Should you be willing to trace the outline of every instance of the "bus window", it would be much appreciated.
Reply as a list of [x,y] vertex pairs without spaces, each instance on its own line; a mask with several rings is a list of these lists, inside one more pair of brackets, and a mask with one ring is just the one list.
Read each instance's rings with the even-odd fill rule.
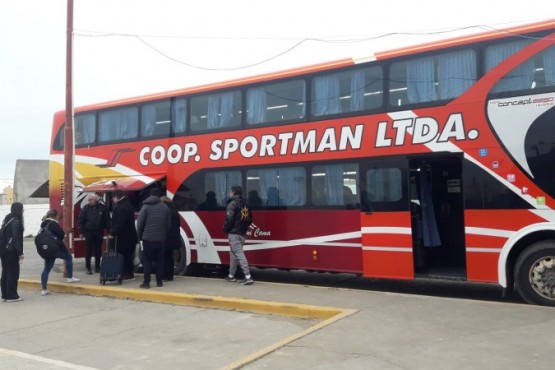
[[[306,170],[302,167],[288,167],[284,168],[256,169],[247,171],[247,194],[251,194],[251,191],[256,191],[257,196],[261,198],[261,202],[264,207],[275,208],[281,208],[291,206],[302,206],[306,205]],[[253,197],[256,194],[252,193]]]
[[463,93],[474,84],[477,78],[477,71],[476,54],[474,50],[470,49],[413,59],[405,62],[394,63],[390,69],[390,105],[395,106],[401,106],[409,104],[424,103],[456,98]]
[[367,110],[378,108],[382,105],[383,93],[383,79],[381,66],[372,68],[360,69],[352,71],[319,76],[314,78],[312,84],[312,115],[319,116],[329,115]]
[[225,207],[229,198],[229,193],[231,186],[236,185],[242,186],[242,179],[241,172],[237,170],[231,171],[218,171],[206,173],[204,179],[204,191],[202,195],[204,199],[209,191],[214,191],[217,205],[221,207]]
[[100,142],[120,141],[126,139],[133,139],[137,138],[138,132],[138,107],[134,106],[124,108],[104,111],[100,111],[99,118],[98,138]]
[[172,127],[172,131],[174,135],[180,135],[185,133],[186,127],[187,108],[186,103],[186,99],[182,98],[178,98],[173,101],[172,108],[172,121],[171,123]]
[[75,146],[87,145],[94,144],[96,137],[96,113],[88,113],[86,114],[80,114],[75,116]]
[[[534,63],[533,58],[519,65],[519,66],[501,78],[499,82],[495,85],[491,91],[492,93],[507,92],[511,91],[531,89],[534,76]],[[508,58],[532,42],[532,40],[521,40],[519,41],[509,42],[490,46],[485,49],[485,71],[488,72],[504,60]]]
[[192,132],[197,132],[209,130],[215,130],[240,126],[242,113],[241,103],[241,93],[238,91],[227,92],[200,96],[192,98],[191,103],[191,107],[190,128]]
[[356,185],[358,181],[358,166],[355,164],[335,164],[331,165],[313,166],[311,177],[312,191],[312,204],[316,206],[340,206],[349,209],[354,209],[359,207],[359,192]]
[[407,205],[403,203],[403,177],[400,168],[376,168],[367,170],[364,180],[361,183],[361,202],[365,211],[371,210],[374,211],[396,211],[406,209]]
[[143,138],[154,137],[168,137],[170,133],[170,124],[171,120],[170,113],[170,102],[168,101],[159,102],[143,105],[141,108],[141,135]]
[[247,89],[247,123],[251,125],[266,123],[282,123],[296,121],[304,119],[306,103],[305,80],[296,80],[281,83],[265,85],[253,88]]

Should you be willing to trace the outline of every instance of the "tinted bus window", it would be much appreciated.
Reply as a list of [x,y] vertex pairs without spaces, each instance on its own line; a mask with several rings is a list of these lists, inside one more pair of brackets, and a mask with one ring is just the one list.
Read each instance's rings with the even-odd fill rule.
[[474,84],[477,78],[477,69],[476,54],[474,50],[462,50],[426,57],[413,59],[405,62],[393,63],[390,69],[390,105],[395,106],[401,106],[409,104],[423,103],[456,98],[463,93]]
[[177,135],[185,133],[186,127],[187,108],[186,103],[186,99],[182,98],[177,98],[179,99],[175,99],[172,105],[172,132]]
[[259,196],[261,205],[265,207],[277,207],[300,206],[306,205],[306,170],[302,167],[287,167],[285,168],[253,169],[247,171],[247,200],[255,199]]
[[339,206],[350,209],[358,208],[359,204],[359,192],[357,187],[358,179],[358,165],[354,164],[331,164],[329,165],[315,166],[312,170],[311,178],[312,204],[316,206]]
[[383,82],[382,69],[379,67],[363,69],[351,71],[324,75],[314,78],[312,84],[312,114],[315,116],[321,116],[375,109],[382,105],[383,95]]
[[[518,90],[531,89],[533,80],[535,67],[533,59],[530,59],[519,66],[501,78],[501,79],[494,87],[491,92],[495,93],[502,92],[506,92]],[[509,42],[490,46],[485,49],[485,57],[484,61],[485,65],[485,71],[488,72],[500,63],[531,43],[533,40],[518,40],[520,41]]]
[[[204,179],[204,192],[203,196],[208,199],[204,199],[203,202],[210,202],[211,200],[219,207],[225,207],[229,198],[229,193],[232,185],[237,185],[242,186],[242,179],[241,172],[237,170],[231,171],[218,171],[206,173]],[[208,194],[212,192],[215,194]]]
[[99,127],[98,136],[100,142],[104,142],[117,141],[137,138],[138,132],[138,107],[129,107],[125,108],[99,112]]
[[75,146],[86,145],[93,144],[96,139],[96,113],[87,113],[85,114],[80,114],[75,116]]
[[191,105],[190,128],[192,132],[197,132],[209,130],[214,130],[227,128],[238,127],[241,123],[242,108],[241,107],[241,94],[237,91],[228,92],[201,96],[192,98]]
[[168,137],[170,133],[170,124],[171,120],[170,113],[170,101],[165,101],[163,102],[159,102],[143,105],[141,108],[141,136],[145,138],[152,137]]
[[296,80],[287,82],[265,85],[247,89],[247,123],[252,125],[264,123],[276,123],[303,120],[305,116],[306,101],[305,84],[304,80]]

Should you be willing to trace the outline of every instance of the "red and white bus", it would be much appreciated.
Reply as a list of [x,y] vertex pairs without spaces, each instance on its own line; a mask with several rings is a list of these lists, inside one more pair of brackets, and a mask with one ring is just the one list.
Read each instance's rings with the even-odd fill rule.
[[[76,108],[75,114],[75,218],[87,192],[125,191],[137,208],[152,186],[162,187],[180,210],[186,265],[226,265],[229,261],[227,240],[222,230],[226,196],[231,185],[240,184],[255,216],[245,247],[249,263],[255,267],[353,273],[368,277],[409,280],[421,277],[495,283],[510,291],[515,286],[527,302],[555,306],[555,20],[374,54],[363,60],[345,60],[276,73]],[[50,197],[53,208],[60,208],[63,184],[63,131],[65,112],[55,113],[50,162]],[[84,253],[78,240],[74,247],[77,257]]]

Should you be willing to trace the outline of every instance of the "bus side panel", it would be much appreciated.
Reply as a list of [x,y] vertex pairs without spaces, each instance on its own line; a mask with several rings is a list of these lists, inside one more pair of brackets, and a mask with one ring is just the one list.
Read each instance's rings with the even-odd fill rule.
[[373,277],[399,279],[405,279],[409,280],[414,278],[414,267],[410,212],[374,212],[374,213],[361,213],[361,226],[363,250],[363,275],[369,277]]
[[515,209],[511,210],[465,210],[466,235],[467,280],[481,282],[498,282],[498,261],[501,250],[507,241],[513,233],[531,224],[544,221],[536,215],[528,210],[523,209],[521,210]]

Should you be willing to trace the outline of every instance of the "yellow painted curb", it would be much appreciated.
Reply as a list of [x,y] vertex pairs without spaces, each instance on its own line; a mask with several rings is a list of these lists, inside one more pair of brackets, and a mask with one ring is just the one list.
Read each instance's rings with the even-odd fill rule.
[[[328,319],[344,311],[338,308],[307,305],[237,298],[168,292],[105,286],[97,286],[85,284],[49,282],[48,287],[50,291],[102,297],[108,297],[180,305],[209,308],[241,311],[265,314],[271,314],[283,316],[313,319]],[[40,290],[40,281],[20,279],[19,286],[23,288]]]

